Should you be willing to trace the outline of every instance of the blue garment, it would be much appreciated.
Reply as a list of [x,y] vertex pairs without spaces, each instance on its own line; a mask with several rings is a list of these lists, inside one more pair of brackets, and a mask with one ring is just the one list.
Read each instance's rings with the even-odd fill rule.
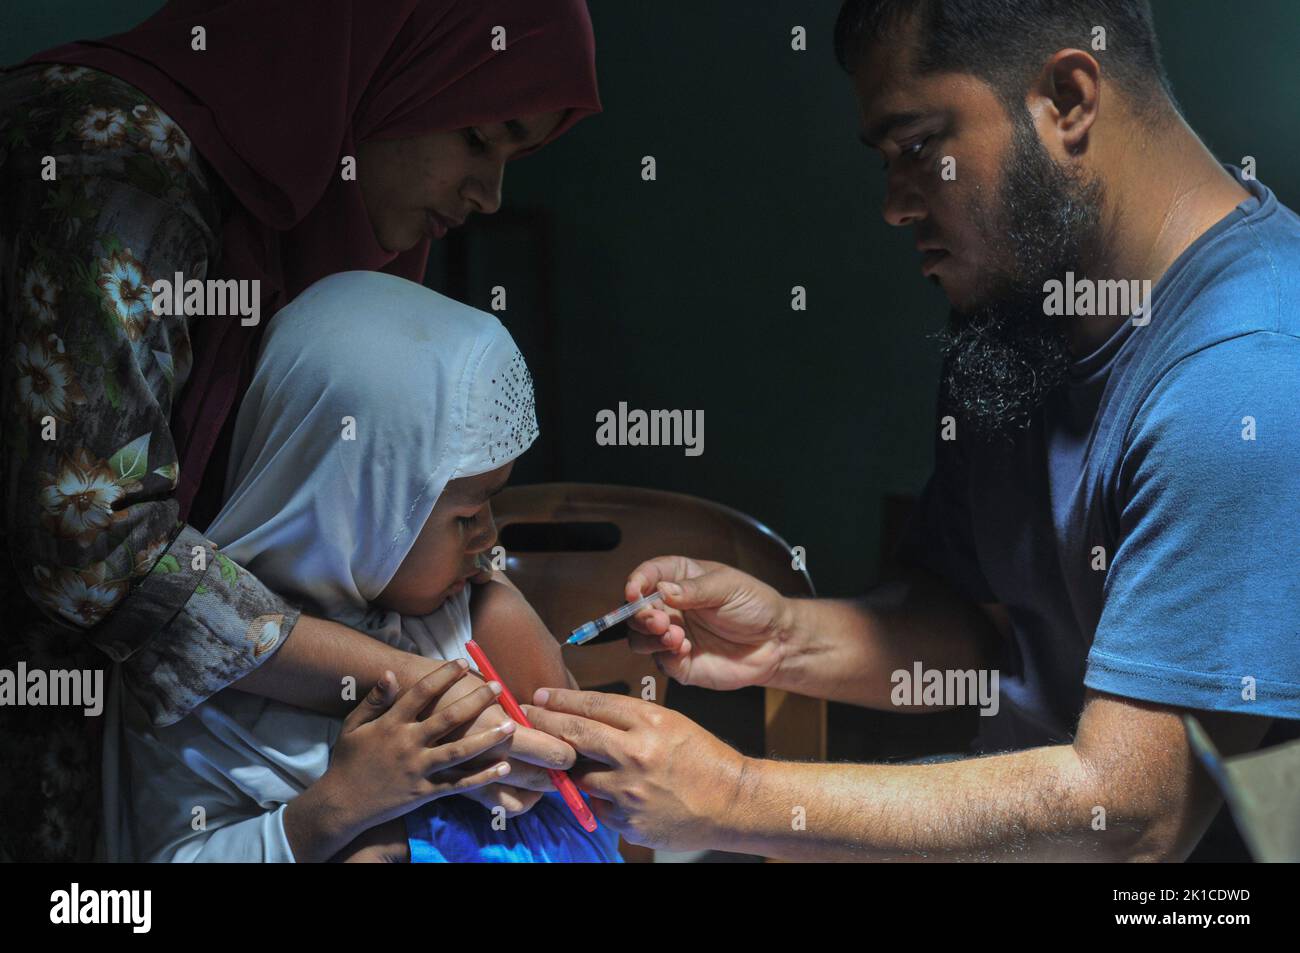
[[978,603],[1000,602],[1009,610],[1013,633],[1000,664],[1000,712],[981,719],[980,749],[990,751],[1069,742],[1075,733],[1086,686],[1095,690],[1174,706],[1300,719],[1300,219],[1260,183],[1225,165],[1251,195],[1183,252],[1152,289],[1151,323],[1140,327],[1126,320],[1097,351],[1073,363],[1067,385],[1054,393],[1012,447],[971,440],[936,441],[936,466],[898,553],[902,561],[931,569]]
[[493,814],[481,805],[464,797],[448,797],[433,801],[405,816],[412,862],[442,863],[479,862],[493,863],[528,862],[568,862],[621,863],[617,834],[603,823],[590,835],[579,825],[559,793],[552,791],[545,794],[531,810],[524,814],[504,820],[504,830],[493,830]]

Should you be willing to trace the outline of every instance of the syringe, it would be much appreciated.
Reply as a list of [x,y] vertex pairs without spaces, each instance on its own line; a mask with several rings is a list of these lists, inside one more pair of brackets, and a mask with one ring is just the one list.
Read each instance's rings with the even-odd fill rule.
[[633,615],[654,600],[663,598],[663,594],[657,591],[649,594],[634,602],[625,605],[597,619],[587,622],[575,629],[566,641],[565,645],[581,645],[593,639],[603,631]]

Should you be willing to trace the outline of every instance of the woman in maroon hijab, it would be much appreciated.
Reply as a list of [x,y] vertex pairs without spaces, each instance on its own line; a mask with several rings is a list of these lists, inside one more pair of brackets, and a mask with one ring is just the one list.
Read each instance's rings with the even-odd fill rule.
[[[3,312],[3,552],[0,589],[9,616],[2,648],[8,669],[85,671],[89,697],[107,652],[155,725],[171,724],[227,684],[306,708],[343,714],[390,670],[405,689],[435,666],[292,606],[218,551],[201,533],[219,507],[231,429],[267,320],[308,285],[331,272],[368,268],[422,281],[431,242],[474,215],[498,209],[504,165],[549,143],[583,117],[599,111],[591,23],[583,0],[174,0],[132,31],[38,53],[0,78],[0,303]],[[97,805],[94,701],[77,708],[18,708],[3,737],[10,784],[0,857],[86,858],[92,849]],[[524,810],[549,783],[537,765],[574,756],[566,744],[521,728],[513,744],[513,787],[492,794],[510,810]],[[203,291],[180,313],[170,304],[197,279]],[[339,684],[350,676],[357,693],[341,701]]]

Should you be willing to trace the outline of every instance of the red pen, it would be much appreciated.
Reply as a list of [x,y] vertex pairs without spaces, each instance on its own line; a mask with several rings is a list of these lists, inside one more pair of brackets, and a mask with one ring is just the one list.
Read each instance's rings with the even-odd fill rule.
[[[594,832],[597,828],[597,821],[575,784],[563,770],[548,769],[548,774],[576,819],[587,832]],[[472,639],[466,643],[466,648],[479,670],[488,680],[498,682],[502,688],[499,700],[511,718],[524,727],[532,727],[521,708],[504,682],[493,667],[480,647]]]

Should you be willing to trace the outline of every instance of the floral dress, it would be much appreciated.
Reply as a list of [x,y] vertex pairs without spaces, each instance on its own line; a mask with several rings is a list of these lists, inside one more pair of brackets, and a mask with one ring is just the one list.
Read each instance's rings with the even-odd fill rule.
[[[273,593],[177,516],[178,459],[168,420],[193,364],[188,321],[206,319],[154,314],[152,284],[159,278],[203,279],[216,262],[232,197],[177,124],[137,89],[98,70],[35,63],[0,74],[0,473],[0,669],[16,675],[20,672],[101,670],[106,695],[111,665],[120,664],[123,683],[157,725],[173,724],[205,699],[268,659],[299,619],[300,609]],[[94,856],[100,818],[98,719],[81,704],[53,704],[28,690],[26,705],[0,694],[0,805],[0,860],[85,860]]]

